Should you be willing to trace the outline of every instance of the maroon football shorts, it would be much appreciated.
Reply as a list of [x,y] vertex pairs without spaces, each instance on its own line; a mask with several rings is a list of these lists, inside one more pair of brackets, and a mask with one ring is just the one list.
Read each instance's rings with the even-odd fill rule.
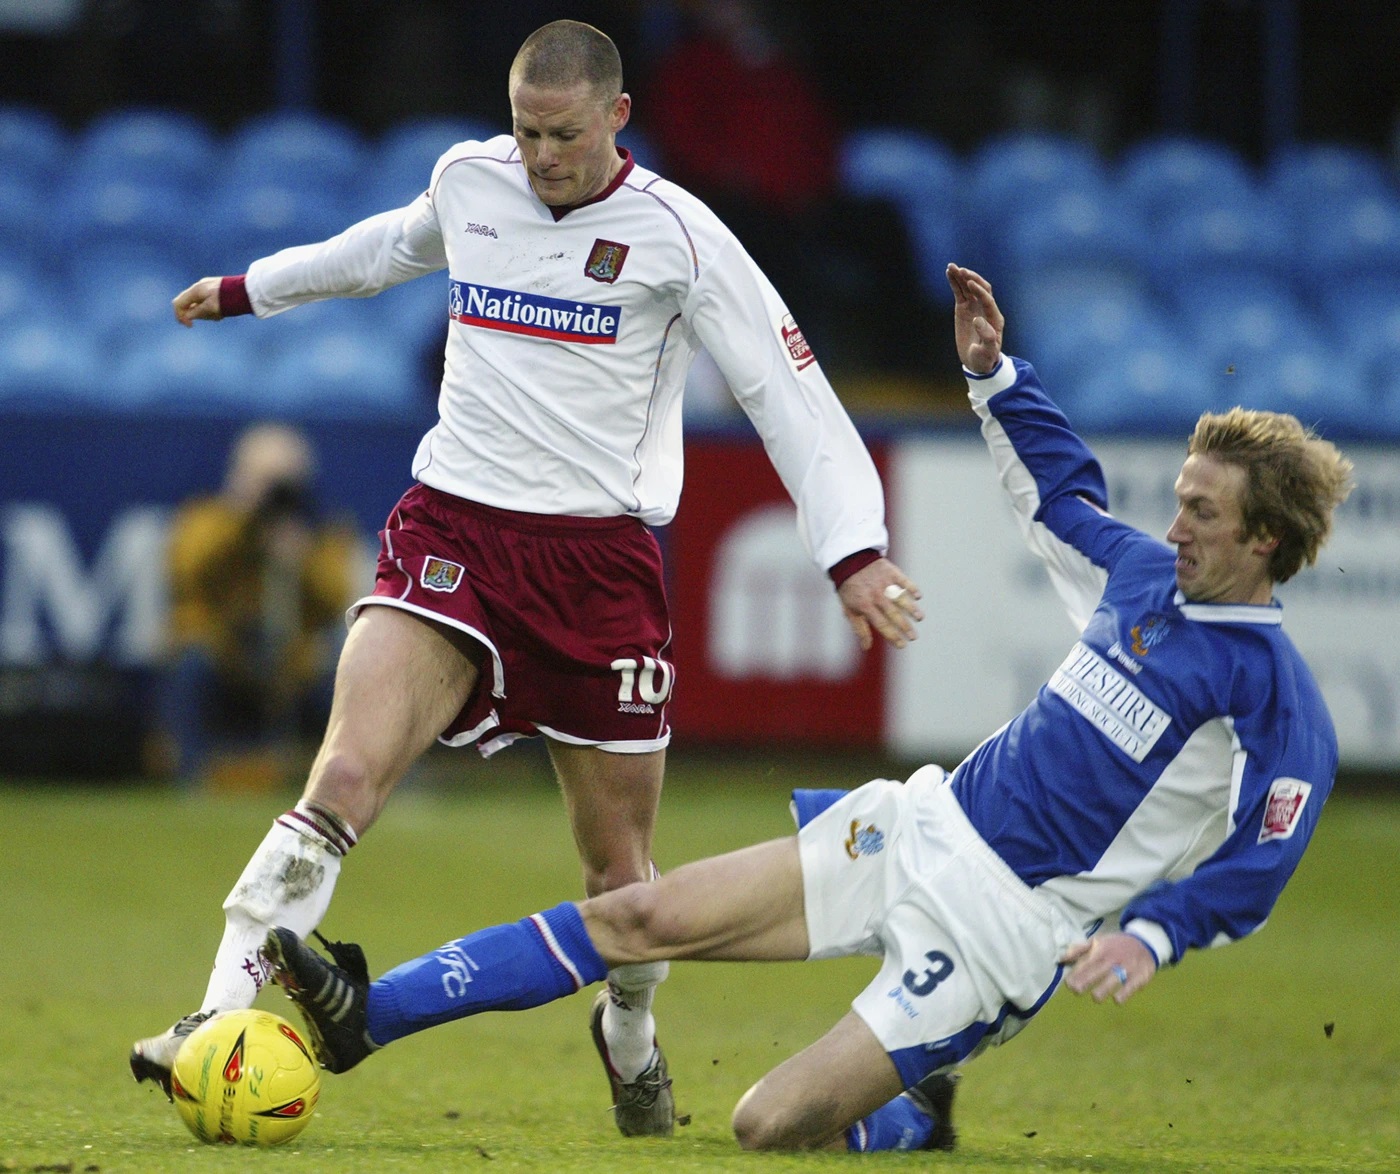
[[467,632],[491,653],[475,691],[440,740],[455,746],[474,743],[487,755],[522,736],[542,734],[573,744],[595,744],[612,751],[639,753],[666,747],[670,734],[666,711],[675,674],[666,656],[671,636],[659,545],[649,528],[632,517],[589,518],[521,513],[467,501],[420,484],[410,489],[390,514],[381,541],[374,592],[351,607],[351,620],[367,605],[394,606]]

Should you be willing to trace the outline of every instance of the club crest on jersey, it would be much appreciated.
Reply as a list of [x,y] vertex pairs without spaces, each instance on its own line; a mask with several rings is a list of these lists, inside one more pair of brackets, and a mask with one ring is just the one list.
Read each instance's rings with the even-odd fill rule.
[[1282,777],[1275,780],[1270,788],[1258,843],[1279,839],[1286,839],[1292,836],[1312,788],[1309,783],[1293,778]]
[[780,334],[790,360],[796,370],[800,371],[815,362],[815,356],[807,342],[803,333],[791,314],[785,315],[780,326]]
[[553,298],[542,295],[501,289],[452,280],[449,291],[449,318],[466,325],[565,342],[609,345],[617,343],[621,312],[618,307]]
[[863,855],[872,856],[879,853],[884,847],[884,834],[871,823],[861,828],[859,820],[851,820],[849,834],[844,845],[847,855],[853,860]]
[[584,269],[584,274],[593,280],[608,284],[614,283],[618,278],[631,246],[599,238],[595,240]]
[[1151,649],[1161,642],[1171,630],[1166,617],[1156,614],[1151,614],[1130,630],[1131,650],[1137,656],[1147,656]]
[[463,565],[430,555],[425,561],[420,576],[420,584],[430,590],[446,593],[454,592],[459,586],[465,570]]

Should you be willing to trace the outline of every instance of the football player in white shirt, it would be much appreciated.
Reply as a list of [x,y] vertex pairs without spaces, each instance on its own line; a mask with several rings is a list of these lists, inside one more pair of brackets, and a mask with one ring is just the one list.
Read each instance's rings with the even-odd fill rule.
[[[402,281],[446,270],[447,345],[438,421],[418,447],[414,486],[392,511],[384,529],[375,591],[353,607],[327,732],[299,804],[278,818],[225,901],[226,926],[201,1008],[132,1049],[132,1074],[165,1085],[181,1039],[213,1012],[250,1006],[267,976],[258,950],[272,925],[310,934],[326,912],[343,856],[367,829],[408,767],[438,739],[491,752],[521,736],[544,735],[561,785],[590,896],[652,877],[651,845],[670,733],[666,710],[674,679],[659,549],[649,527],[670,521],[681,492],[681,393],[692,356],[707,347],[755,427],[797,507],[801,535],[816,564],[832,578],[842,607],[863,649],[878,636],[903,648],[921,617],[918,588],[887,558],[882,491],[872,460],[779,296],[730,232],[696,198],[636,164],[614,141],[631,112],[614,43],[589,25],[557,20],[526,39],[509,73],[513,135],[454,145],[435,165],[427,190],[408,207],[376,215],[319,244],[294,247],[252,263],[246,275],[202,278],[173,300],[181,324],[248,313],[263,317],[331,296],[369,296]],[[652,997],[666,964],[617,966],[593,1008],[591,1029],[610,1081],[617,1125],[627,1135],[671,1133],[674,1113],[666,1062],[655,1042]]]

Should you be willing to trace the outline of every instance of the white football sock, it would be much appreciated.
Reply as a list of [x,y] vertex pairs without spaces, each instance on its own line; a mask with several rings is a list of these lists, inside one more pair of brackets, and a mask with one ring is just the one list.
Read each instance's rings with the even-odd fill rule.
[[305,937],[319,924],[329,905],[339,872],[341,858],[357,840],[352,829],[327,811],[303,800],[295,808],[278,817],[224,902],[226,925],[201,1009],[206,1011],[250,1008],[267,977],[259,952],[269,929],[280,924]]
[[657,985],[666,978],[669,968],[668,962],[621,965],[610,971],[608,977],[609,999],[603,1011],[602,1030],[611,1063],[620,1080],[629,1084],[651,1065],[655,1050],[655,1021],[651,1010]]

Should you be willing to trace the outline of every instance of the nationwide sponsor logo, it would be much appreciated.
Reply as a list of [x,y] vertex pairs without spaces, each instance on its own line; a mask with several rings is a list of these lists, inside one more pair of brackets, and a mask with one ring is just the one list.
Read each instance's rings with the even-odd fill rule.
[[566,342],[608,345],[617,343],[621,312],[619,307],[559,299],[452,280],[449,294],[449,318],[467,325]]
[[595,240],[584,269],[585,275],[594,280],[604,283],[611,284],[617,280],[631,246],[599,238]]
[[446,593],[455,592],[463,577],[465,568],[461,564],[430,555],[425,561],[420,576],[420,582],[426,589]]
[[1171,722],[1171,717],[1109,663],[1081,642],[1077,642],[1064,662],[1051,677],[1047,687],[1062,698],[1136,762],[1142,762]]
[[1146,657],[1151,649],[1161,642],[1170,631],[1170,625],[1166,617],[1152,613],[1129,630],[1131,651],[1137,656]]
[[800,371],[815,362],[815,356],[811,350],[800,327],[796,323],[791,314],[785,315],[780,326],[780,334],[788,355],[796,370]]
[[495,239],[499,239],[496,231],[492,226],[469,222],[465,227],[464,231],[468,234],[472,234]]
[[849,833],[844,845],[847,856],[853,860],[863,855],[871,857],[884,849],[884,834],[872,824],[862,827],[859,820],[851,820]]
[[1270,788],[1258,843],[1291,837],[1311,791],[1311,784],[1294,778],[1282,777],[1275,780]]

